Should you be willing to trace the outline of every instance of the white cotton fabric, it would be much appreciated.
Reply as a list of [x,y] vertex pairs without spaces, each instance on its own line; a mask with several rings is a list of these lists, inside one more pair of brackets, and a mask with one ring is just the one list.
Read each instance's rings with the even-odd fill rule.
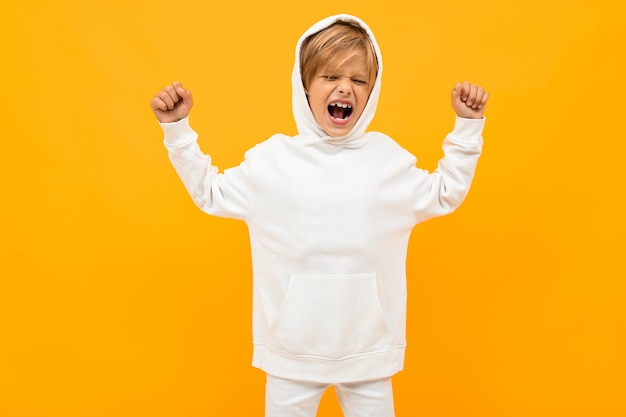
[[[315,417],[323,394],[331,385],[327,383],[289,380],[267,375],[265,402],[265,417]],[[344,417],[395,417],[392,383],[391,377],[369,381],[363,381],[348,383],[340,383],[333,386],[343,412]]]
[[[430,173],[415,166],[416,158],[383,133],[365,131],[374,114],[380,90],[382,61],[378,47],[369,29],[356,17],[341,15],[324,19],[306,32],[298,43],[293,78],[293,108],[298,130],[296,137],[277,134],[247,151],[242,165],[220,172],[209,156],[201,151],[188,119],[162,125],[170,159],[196,205],[207,214],[244,220],[249,228],[253,274],[253,365],[275,376],[288,379],[335,383],[372,380],[390,376],[403,369],[406,325],[406,256],[410,232],[417,223],[452,212],[463,200],[469,188],[481,150],[484,120],[456,119],[454,129],[443,141],[444,156],[435,171]],[[298,68],[300,42],[307,36],[339,19],[353,19],[368,30],[378,54],[379,69],[373,92],[361,118],[347,137],[330,139],[319,129],[308,107]],[[224,279],[208,271],[207,279]],[[230,343],[216,334],[216,343]],[[207,140],[224,142],[224,138],[211,138]]]

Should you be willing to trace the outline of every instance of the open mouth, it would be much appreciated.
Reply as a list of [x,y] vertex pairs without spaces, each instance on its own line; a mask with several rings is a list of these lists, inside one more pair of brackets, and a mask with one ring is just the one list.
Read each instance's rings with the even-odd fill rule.
[[346,103],[342,103],[336,102],[338,103],[331,103],[328,107],[328,111],[331,117],[335,119],[340,119],[345,120],[349,118],[353,110],[351,105]]

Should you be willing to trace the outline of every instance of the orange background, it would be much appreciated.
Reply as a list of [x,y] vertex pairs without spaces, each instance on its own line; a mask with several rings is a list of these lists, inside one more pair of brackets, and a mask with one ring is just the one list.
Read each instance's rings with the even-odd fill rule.
[[[262,416],[264,375],[251,366],[251,280],[247,233],[244,223],[208,217],[195,208],[166,158],[161,132],[147,105],[156,90],[177,79],[194,91],[193,127],[200,132],[202,146],[222,169],[239,163],[245,150],[276,132],[294,134],[290,97],[290,74],[296,40],[305,29],[322,17],[340,12],[355,13],[371,25],[383,51],[385,69],[381,101],[372,129],[386,132],[419,157],[421,166],[432,170],[441,154],[441,140],[453,125],[448,93],[456,81],[466,79],[485,85],[492,95],[487,111],[486,142],[473,187],[464,205],[454,214],[417,226],[410,244],[407,369],[394,378],[398,416],[617,417],[626,415],[626,337],[624,245],[624,83],[625,7],[621,1],[440,1],[430,2],[358,1],[303,3],[286,0],[273,2],[141,1],[20,1],[1,4],[2,106],[0,285],[0,415],[10,417]],[[319,416],[341,415],[333,394],[323,398]]]

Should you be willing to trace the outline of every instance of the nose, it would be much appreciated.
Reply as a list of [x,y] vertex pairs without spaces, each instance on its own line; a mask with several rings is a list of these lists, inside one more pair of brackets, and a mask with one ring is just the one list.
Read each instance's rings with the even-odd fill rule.
[[339,93],[349,95],[351,92],[351,87],[349,83],[349,82],[344,80],[339,83],[338,88]]

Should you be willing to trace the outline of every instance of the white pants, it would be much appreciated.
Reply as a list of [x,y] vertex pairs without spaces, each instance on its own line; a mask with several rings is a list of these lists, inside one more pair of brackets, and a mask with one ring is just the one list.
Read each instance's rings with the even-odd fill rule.
[[345,417],[394,417],[394,408],[391,378],[386,378],[375,380],[350,383],[331,384],[312,382],[287,380],[267,374],[265,406],[265,417],[315,417],[319,403],[324,392],[329,386],[333,385]]

